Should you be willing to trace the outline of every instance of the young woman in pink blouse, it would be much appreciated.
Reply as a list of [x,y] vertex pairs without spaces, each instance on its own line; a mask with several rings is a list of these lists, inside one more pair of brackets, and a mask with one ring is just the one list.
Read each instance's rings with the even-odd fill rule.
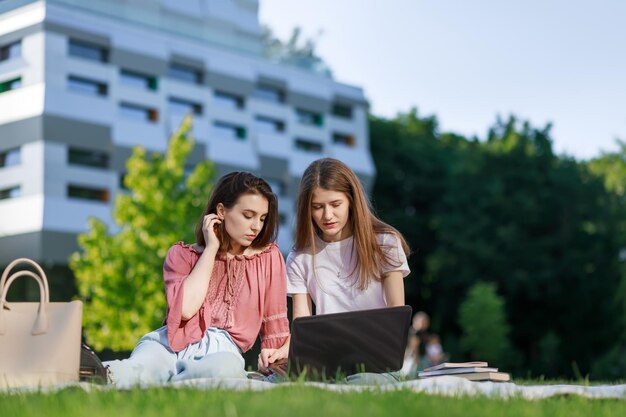
[[168,307],[164,326],[142,337],[129,359],[106,362],[111,380],[118,385],[157,384],[194,378],[217,377],[246,377],[242,353],[250,350],[259,334],[262,348],[259,362],[269,364],[285,357],[289,331],[286,302],[286,276],[284,260],[275,242],[277,232],[278,218],[276,198],[266,181],[249,173],[233,172],[222,177],[216,185],[196,229],[196,243],[191,245],[180,242],[169,248],[164,264],[165,289]]

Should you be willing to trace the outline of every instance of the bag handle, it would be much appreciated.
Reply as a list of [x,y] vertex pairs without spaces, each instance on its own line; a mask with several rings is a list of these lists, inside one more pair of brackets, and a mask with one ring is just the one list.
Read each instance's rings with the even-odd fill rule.
[[0,329],[0,336],[6,333],[5,311],[4,307],[9,287],[18,278],[25,276],[31,277],[37,281],[40,291],[40,300],[36,319],[32,331],[32,335],[46,334],[48,325],[47,320],[46,308],[49,301],[49,295],[45,283],[45,279],[32,272],[33,271],[23,270],[12,274],[6,281],[1,289],[0,302]]
[[[39,264],[32,260],[28,258],[18,258],[11,262],[4,270],[2,276],[0,280],[0,293],[1,293],[9,274],[13,268],[20,264],[26,264],[31,266],[36,269],[43,281],[46,295],[50,293],[49,292],[47,277],[45,273]],[[1,302],[0,306],[3,305]],[[49,296],[47,299],[49,300]]]

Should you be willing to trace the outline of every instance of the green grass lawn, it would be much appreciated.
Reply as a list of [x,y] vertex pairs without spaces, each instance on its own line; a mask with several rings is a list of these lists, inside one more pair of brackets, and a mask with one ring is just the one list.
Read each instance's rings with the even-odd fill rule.
[[316,388],[300,386],[291,386],[262,391],[247,391],[243,392],[219,390],[173,389],[155,389],[145,390],[86,392],[78,388],[67,389],[56,393],[42,394],[0,395],[0,417],[30,416],[34,417],[113,416],[117,417],[216,416],[232,417],[255,416],[323,417],[330,416],[439,416],[443,417],[456,416],[561,416],[565,417],[584,416],[626,416],[626,400],[591,400],[576,396],[564,396],[538,401],[491,399],[483,397],[466,397],[458,398],[433,396],[406,391],[347,393],[336,393]]

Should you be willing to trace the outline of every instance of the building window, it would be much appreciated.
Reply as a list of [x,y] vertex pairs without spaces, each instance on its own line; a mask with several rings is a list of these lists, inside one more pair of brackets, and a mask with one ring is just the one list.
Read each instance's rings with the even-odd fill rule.
[[19,186],[15,186],[13,187],[2,189],[0,189],[0,200],[10,199],[20,197],[21,195],[21,187]]
[[356,142],[354,137],[353,135],[338,133],[335,132],[332,139],[334,144],[346,146],[351,147],[355,146]]
[[258,98],[268,101],[279,103],[285,103],[285,94],[283,90],[277,87],[262,84],[257,86],[254,95]]
[[215,135],[222,138],[234,139],[241,140],[245,140],[247,135],[246,128],[244,127],[229,123],[224,122],[216,121],[213,126],[213,130]]
[[158,110],[139,105],[129,103],[125,102],[120,102],[120,111],[121,115],[128,119],[145,122],[145,121],[154,122],[158,122]]
[[300,109],[296,109],[296,117],[299,123],[307,125],[320,127],[323,126],[323,118],[322,114],[316,112]]
[[68,89],[71,91],[82,93],[94,96],[106,96],[108,88],[106,83],[85,78],[76,76],[69,75],[68,78]]
[[224,92],[219,91],[215,91],[214,96],[214,102],[221,107],[235,109],[240,110],[244,108],[244,97]]
[[333,104],[332,109],[332,114],[335,116],[343,118],[351,119],[352,117],[352,107],[347,105],[337,104]]
[[262,133],[279,134],[285,132],[285,123],[280,120],[264,116],[256,116],[255,121],[255,127],[258,132]]
[[17,58],[21,56],[21,40],[13,43],[0,47],[0,62],[1,62]]
[[321,153],[323,149],[323,145],[319,142],[306,139],[296,139],[295,144],[295,148],[307,152],[312,152]]
[[16,77],[18,78],[11,79],[6,81],[0,82],[0,93],[2,93],[17,89],[17,88],[21,87],[22,83],[22,81],[21,77]]
[[122,69],[120,73],[120,83],[127,86],[140,89],[155,91],[157,91],[158,86],[156,77],[132,71]]
[[168,77],[185,82],[189,83],[198,84],[202,84],[202,73],[199,69],[181,64],[174,63],[169,66],[167,73]]
[[68,185],[67,190],[67,196],[70,198],[80,199],[93,201],[108,202],[109,200],[109,193],[107,189],[103,188],[97,188],[81,186],[72,185]]
[[168,98],[168,111],[172,114],[187,114],[202,115],[202,105],[198,103],[189,100],[172,97]]
[[68,163],[72,165],[77,165],[98,168],[108,168],[109,162],[109,157],[107,153],[100,151],[72,148],[68,148]]
[[94,61],[103,62],[108,62],[108,49],[100,45],[78,40],[70,39],[69,44],[69,55],[72,56]]
[[0,168],[15,166],[21,164],[21,149],[19,148],[12,149],[0,152]]

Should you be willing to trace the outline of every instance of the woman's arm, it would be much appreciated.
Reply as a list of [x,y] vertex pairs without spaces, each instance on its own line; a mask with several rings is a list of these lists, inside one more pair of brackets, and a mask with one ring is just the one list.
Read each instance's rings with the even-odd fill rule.
[[[292,295],[293,318],[312,315],[312,304],[310,296],[306,293],[298,293],[306,290],[306,286],[302,271],[297,264],[295,252],[291,252],[287,259],[286,271],[288,280],[290,285],[295,287],[298,292]],[[272,351],[264,351],[262,350],[258,360],[259,368],[260,372],[269,372],[268,367],[271,364],[281,359],[286,359],[289,353],[290,339],[290,335],[281,347]],[[279,367],[276,371],[282,373]]]
[[[288,358],[291,334],[289,336],[281,347],[277,349],[262,349],[258,359],[258,367],[261,372],[265,373],[269,372],[270,365],[277,361]],[[300,317],[312,315],[312,302],[309,294],[292,294],[293,312],[293,319]],[[284,374],[284,370],[279,367],[275,367],[274,370],[280,374]]]
[[205,300],[214,265],[216,256],[220,245],[214,229],[221,221],[216,214],[209,214],[204,217],[203,230],[206,246],[190,274],[186,277],[183,286],[182,316],[183,320],[188,320],[197,313]]
[[287,316],[287,298],[286,287],[287,283],[284,259],[277,246],[275,246],[270,254],[269,274],[266,281],[265,306],[265,310],[263,313],[263,322],[260,330],[261,340],[261,351],[258,358],[259,371],[266,373],[269,372],[268,367],[273,364],[277,365],[287,358],[289,347],[289,324]]
[[[392,271],[383,275],[382,282],[386,303],[388,307],[401,306],[405,305],[403,273],[400,271]],[[295,311],[295,303],[294,305],[294,313]]]
[[292,294],[293,312],[293,319],[300,317],[311,316],[312,314],[312,302],[311,298],[309,294]]
[[182,316],[183,320],[188,320],[198,312],[204,301],[206,296],[214,264],[217,251],[213,251],[205,249],[198,260],[191,273],[188,275],[183,284],[183,291]]

